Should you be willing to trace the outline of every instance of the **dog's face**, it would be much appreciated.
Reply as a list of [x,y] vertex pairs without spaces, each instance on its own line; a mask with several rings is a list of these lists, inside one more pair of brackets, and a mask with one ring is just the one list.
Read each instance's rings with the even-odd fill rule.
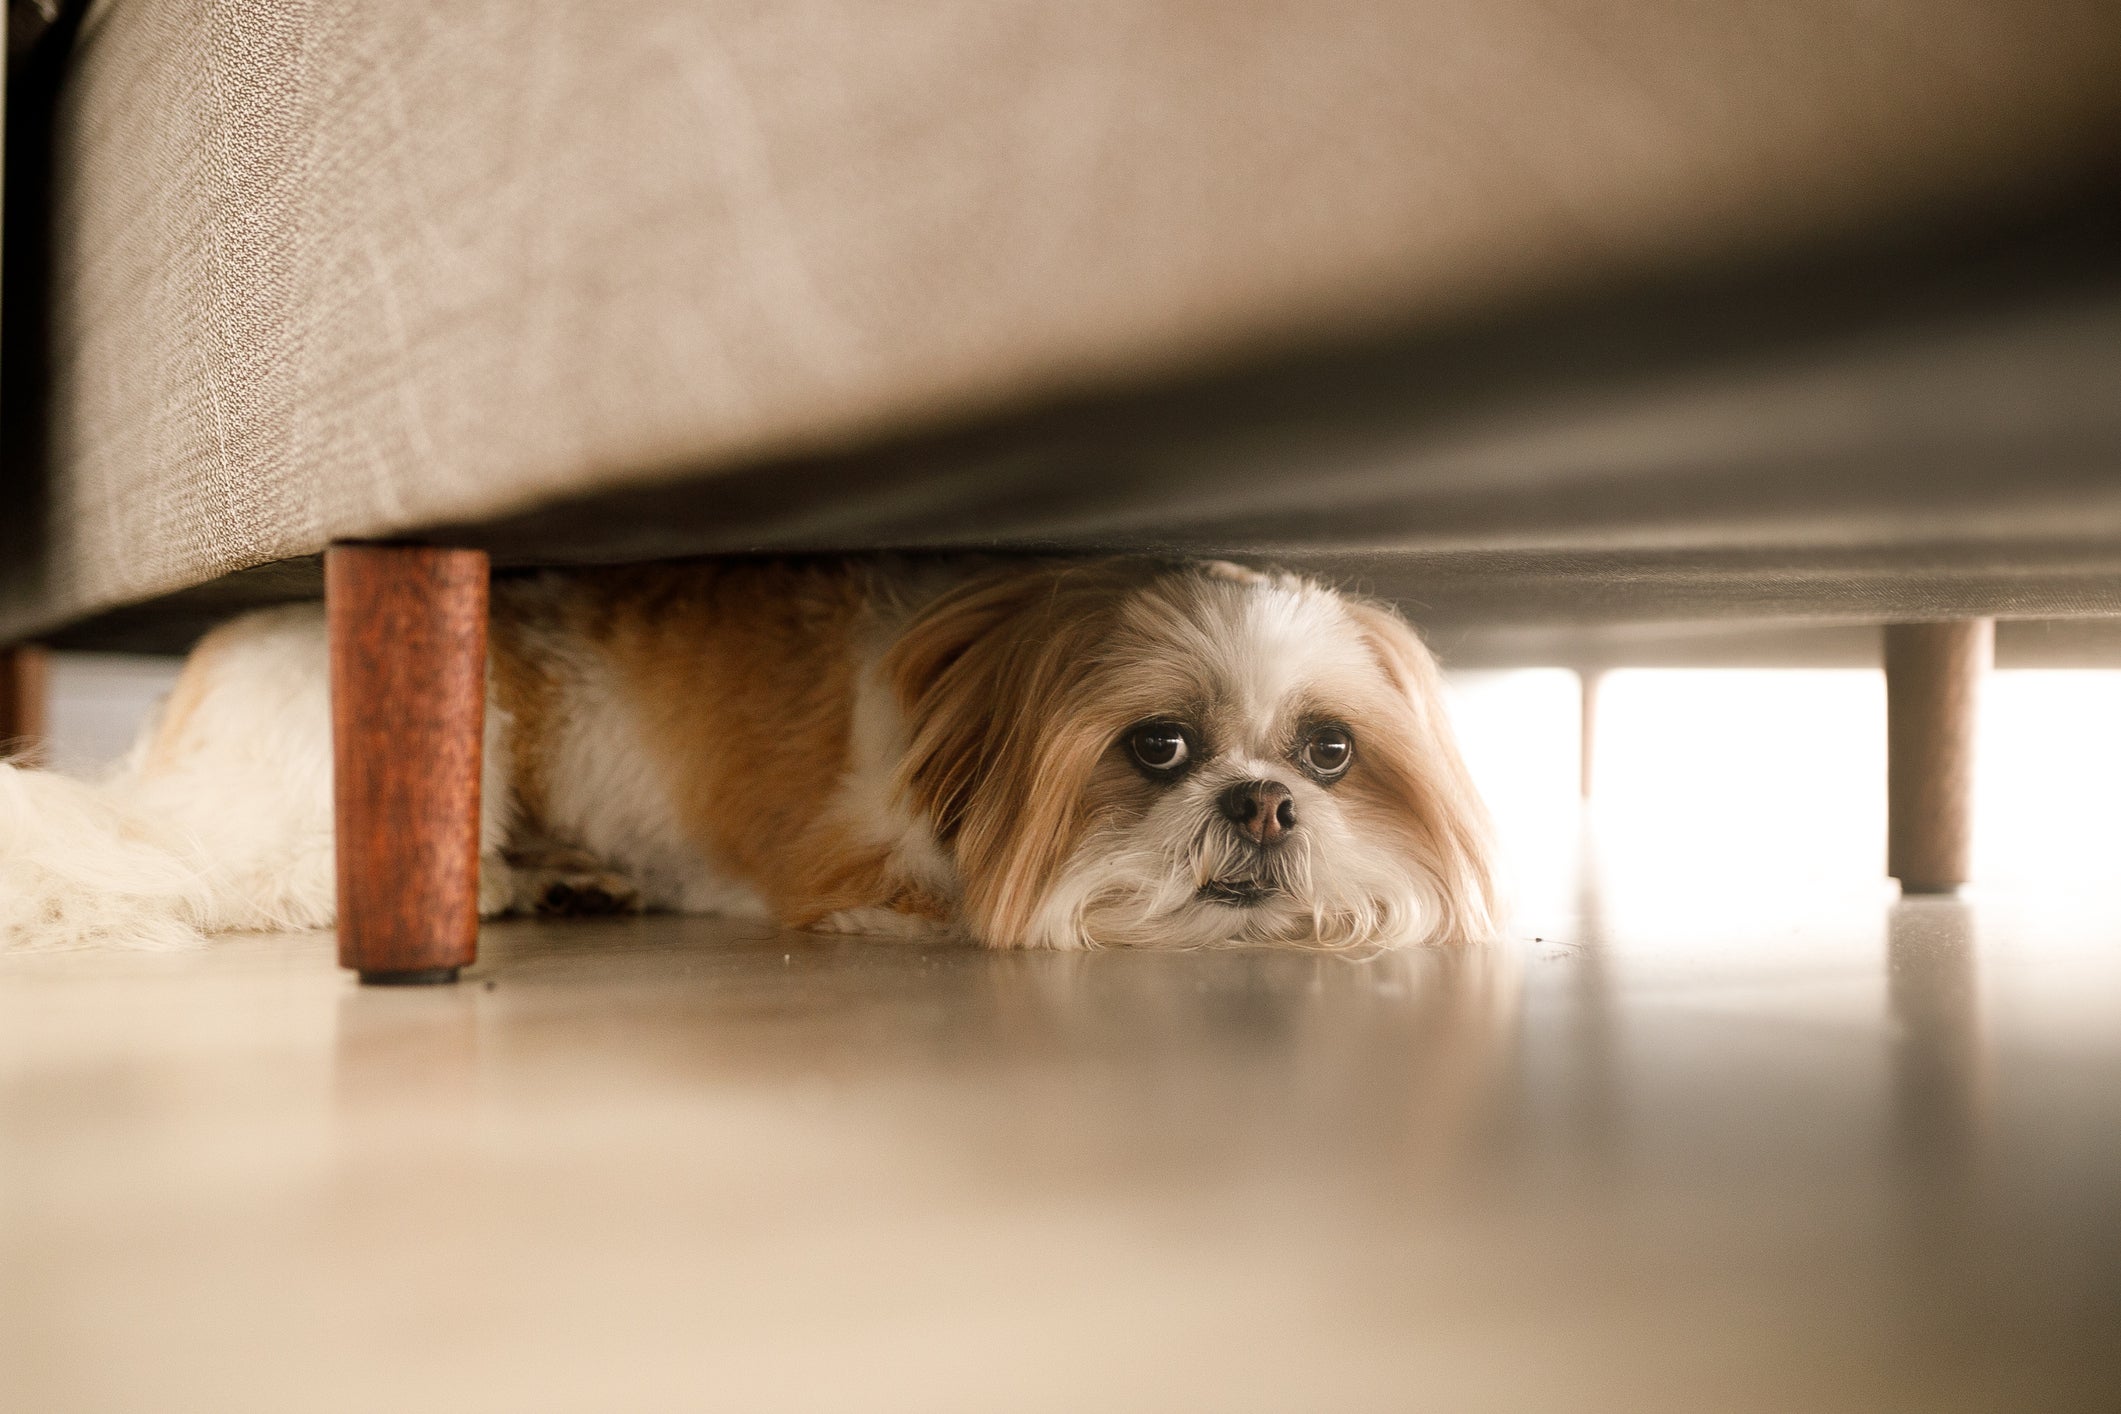
[[897,670],[914,731],[904,781],[957,856],[969,922],[991,944],[1065,947],[1274,941],[1350,947],[1483,933],[1490,908],[1484,817],[1447,731],[1430,656],[1397,615],[1300,580],[1217,565],[1164,568],[1106,565],[1019,570],[958,591],[919,619],[899,645]]

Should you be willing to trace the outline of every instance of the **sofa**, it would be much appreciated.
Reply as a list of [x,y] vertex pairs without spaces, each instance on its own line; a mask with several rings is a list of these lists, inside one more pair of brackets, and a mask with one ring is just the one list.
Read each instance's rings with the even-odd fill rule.
[[[2121,599],[2121,7],[2095,0],[1738,0],[1715,6],[1504,0],[1265,3],[781,0],[463,0],[445,7],[392,0],[16,0],[9,19],[0,642],[175,651],[235,608],[321,594],[329,546],[396,547],[406,564],[517,567],[719,554],[1120,549],[1265,557],[1349,579],[1408,605],[1444,646],[1491,629],[1592,634],[1640,623],[1961,624],[1903,642],[1897,701],[1943,701],[1983,657],[1966,624],[2113,615]],[[1960,729],[1903,718],[1910,743]],[[1905,769],[1937,775],[1936,742]]]

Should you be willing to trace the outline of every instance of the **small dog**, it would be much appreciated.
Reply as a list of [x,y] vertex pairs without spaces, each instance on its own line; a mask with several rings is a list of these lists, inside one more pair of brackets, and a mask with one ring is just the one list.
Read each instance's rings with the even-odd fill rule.
[[[492,597],[481,870],[481,912],[655,909],[721,913],[837,932],[964,935],[992,947],[1074,948],[1267,942],[1351,948],[1473,938],[1491,930],[1494,904],[1485,813],[1452,739],[1431,654],[1395,612],[1302,578],[1223,564],[1110,560],[1065,562],[727,562],[546,573],[496,581]],[[252,613],[202,640],[156,719],[112,778],[94,785],[0,767],[0,931],[19,944],[183,944],[205,931],[324,926],[333,920],[332,793],[324,617],[315,605]]]

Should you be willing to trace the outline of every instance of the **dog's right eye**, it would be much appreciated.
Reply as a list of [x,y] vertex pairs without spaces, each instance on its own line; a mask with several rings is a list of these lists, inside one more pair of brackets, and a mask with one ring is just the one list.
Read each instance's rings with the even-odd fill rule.
[[1185,730],[1173,722],[1151,722],[1135,728],[1128,737],[1130,750],[1137,762],[1152,772],[1166,773],[1175,771],[1189,759],[1191,753]]

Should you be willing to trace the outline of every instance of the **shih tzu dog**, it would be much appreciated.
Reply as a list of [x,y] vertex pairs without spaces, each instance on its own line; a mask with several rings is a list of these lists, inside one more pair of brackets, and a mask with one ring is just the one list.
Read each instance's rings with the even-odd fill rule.
[[[846,933],[957,933],[993,947],[1192,946],[1236,942],[1362,947],[1480,937],[1494,910],[1485,813],[1453,743],[1431,654],[1392,610],[1298,577],[1219,564],[1111,560],[1069,562],[729,562],[551,573],[497,581],[492,596],[480,892],[483,912],[660,909],[724,913]],[[309,605],[256,613],[218,630],[197,647],[160,715],[112,778],[94,785],[0,767],[0,930],[19,942],[179,943],[203,931],[327,925],[333,917],[331,766],[324,616]]]

